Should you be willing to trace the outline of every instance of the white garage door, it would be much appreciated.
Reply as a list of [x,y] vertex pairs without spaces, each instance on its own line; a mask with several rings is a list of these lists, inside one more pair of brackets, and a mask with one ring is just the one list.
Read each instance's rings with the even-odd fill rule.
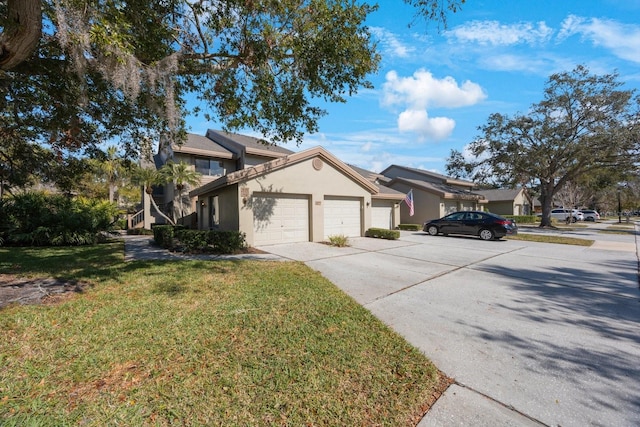
[[253,195],[252,200],[254,227],[254,246],[283,243],[289,243],[309,241],[309,205],[307,196],[268,195]]
[[374,201],[372,205],[371,218],[371,226],[374,228],[391,229],[392,225],[392,216],[393,208],[388,204],[376,204]]
[[361,236],[361,203],[360,199],[339,198],[325,198],[324,203],[324,239],[336,235],[343,235],[349,237],[354,237]]

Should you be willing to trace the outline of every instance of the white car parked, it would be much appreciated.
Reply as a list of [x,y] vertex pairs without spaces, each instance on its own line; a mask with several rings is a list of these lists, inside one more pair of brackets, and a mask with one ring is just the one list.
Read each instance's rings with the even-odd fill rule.
[[551,211],[551,218],[554,218],[560,221],[566,221],[570,218],[571,222],[582,221],[584,220],[584,216],[582,212],[576,209],[570,209],[556,208]]
[[586,221],[599,221],[600,217],[599,213],[595,210],[582,210],[581,212],[583,213],[585,222]]

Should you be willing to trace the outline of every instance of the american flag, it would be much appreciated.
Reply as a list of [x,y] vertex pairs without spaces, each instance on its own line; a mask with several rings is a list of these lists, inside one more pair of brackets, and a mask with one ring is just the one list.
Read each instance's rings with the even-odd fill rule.
[[412,216],[414,215],[414,205],[412,189],[410,189],[410,190],[407,194],[404,200],[407,205],[409,208],[409,215]]

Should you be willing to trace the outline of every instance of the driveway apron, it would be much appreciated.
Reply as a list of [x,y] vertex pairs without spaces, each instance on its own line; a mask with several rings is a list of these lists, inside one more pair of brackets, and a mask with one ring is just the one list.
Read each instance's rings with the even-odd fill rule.
[[607,238],[608,242],[586,247],[507,240],[486,242],[473,238],[430,236],[420,232],[402,232],[402,237],[396,241],[362,238],[351,239],[351,247],[340,248],[314,243],[269,246],[262,249],[285,258],[302,261],[322,274],[422,351],[446,374],[456,381],[420,423],[419,427],[461,425],[638,426],[640,422],[640,297],[638,286],[638,257],[633,234]]

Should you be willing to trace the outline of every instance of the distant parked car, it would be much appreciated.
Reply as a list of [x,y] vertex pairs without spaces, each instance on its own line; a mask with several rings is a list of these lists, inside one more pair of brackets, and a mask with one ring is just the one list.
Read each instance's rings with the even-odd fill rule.
[[586,221],[596,221],[600,220],[600,216],[598,212],[595,210],[581,210],[582,215],[583,214],[585,222]]
[[458,234],[479,236],[483,240],[499,239],[507,235],[516,235],[518,229],[515,221],[488,212],[472,211],[462,211],[453,213],[439,219],[429,221],[424,224],[423,231],[433,236],[440,234],[446,235],[451,234]]
[[571,209],[555,208],[557,209],[552,209],[551,213],[551,217],[561,221],[569,222],[584,221],[584,215],[579,210],[575,209]]

